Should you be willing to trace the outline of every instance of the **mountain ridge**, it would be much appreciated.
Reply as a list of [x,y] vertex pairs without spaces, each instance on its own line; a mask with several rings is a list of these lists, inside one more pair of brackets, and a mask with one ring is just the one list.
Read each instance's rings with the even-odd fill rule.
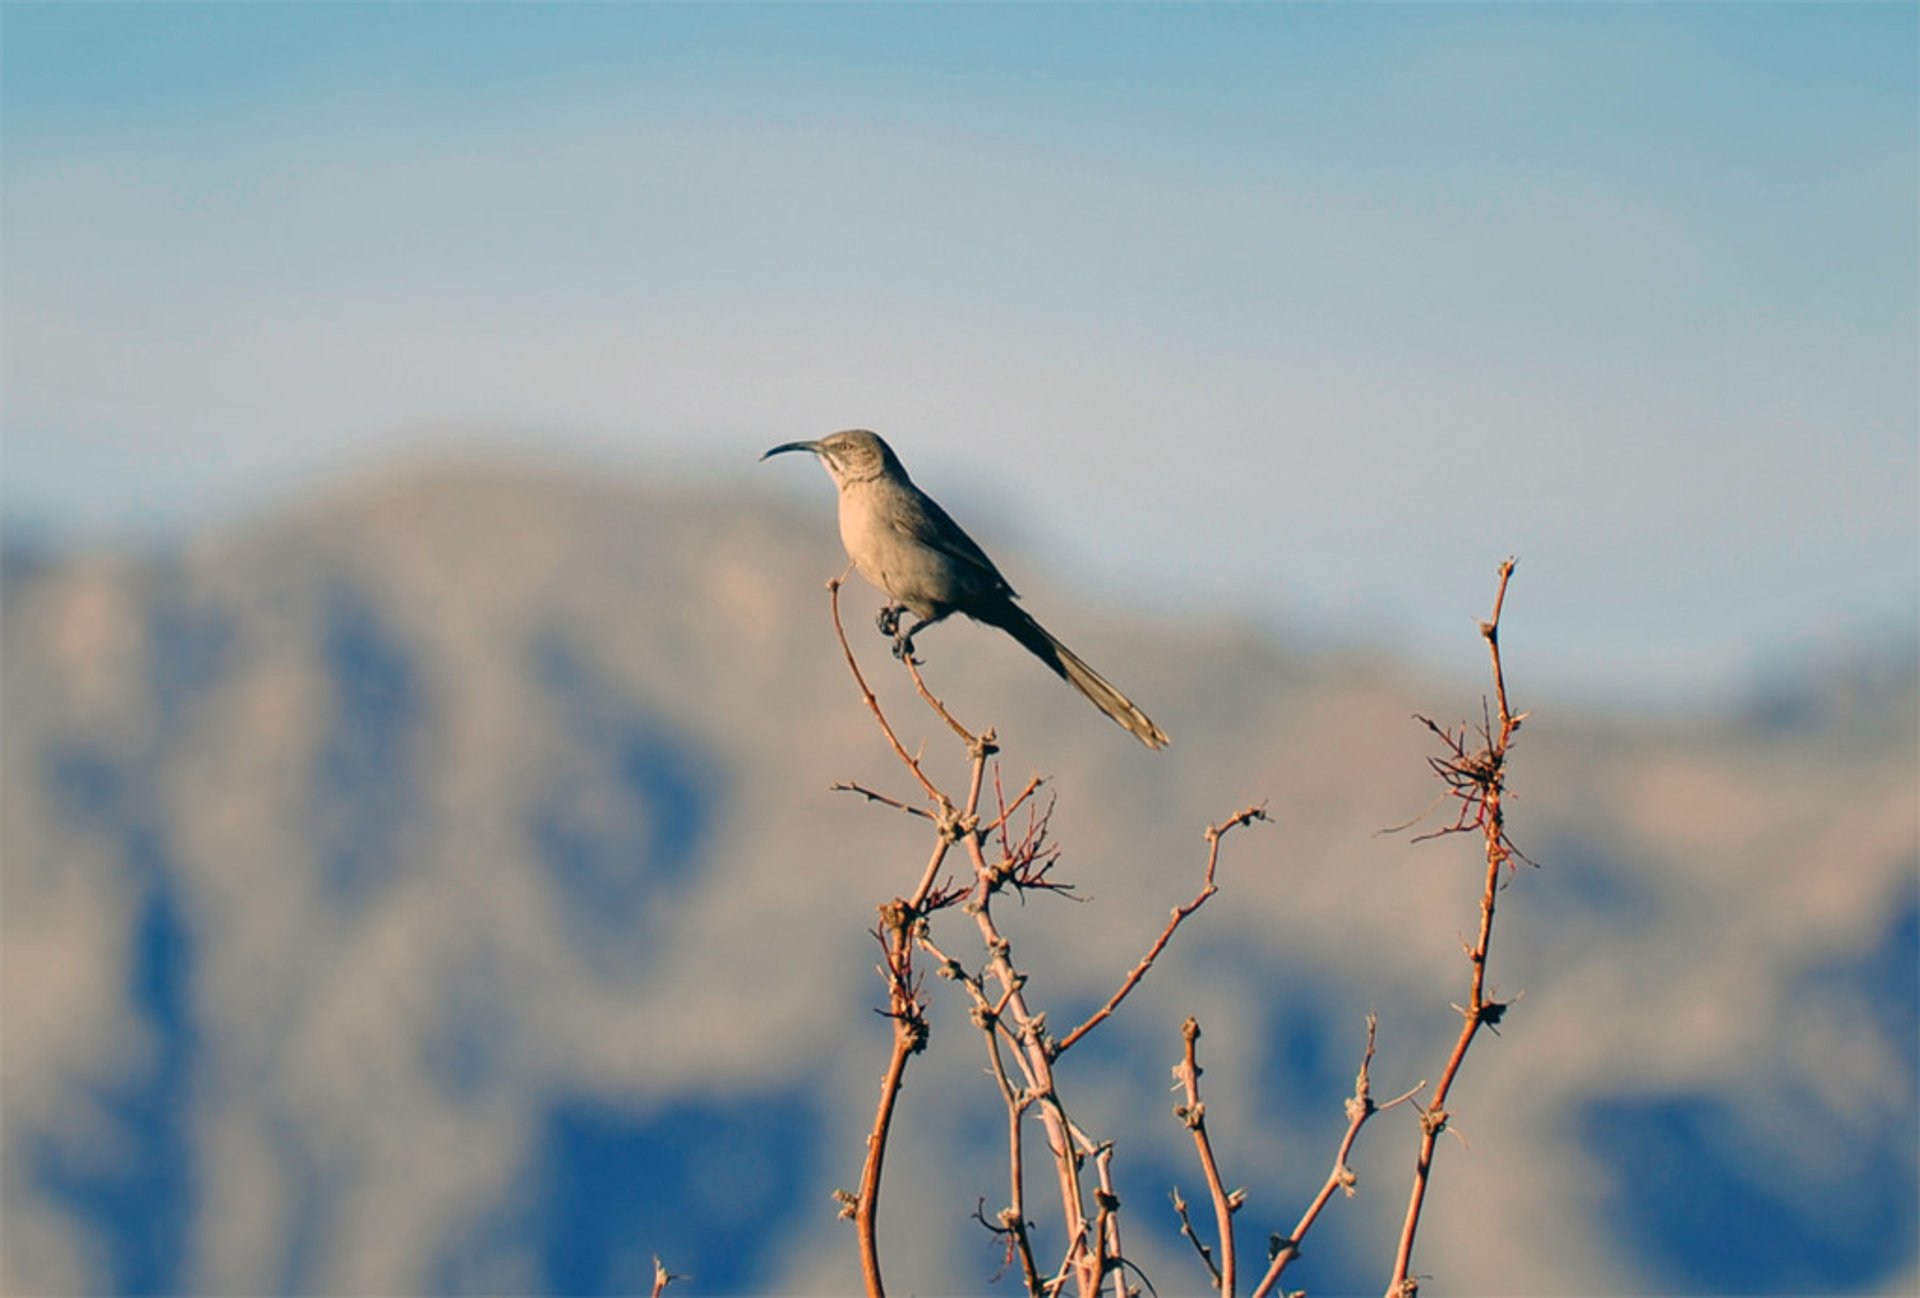
[[[870,941],[873,907],[919,872],[925,847],[907,819],[828,790],[843,779],[908,795],[840,660],[821,583],[842,564],[824,495],[817,512],[762,495],[429,463],[181,544],[160,559],[68,554],[8,577],[4,705],[5,1285],[8,1291],[613,1292],[632,1288],[651,1252],[721,1288],[844,1292],[856,1278],[825,1192],[852,1176],[880,1053]],[[1887,1204],[1913,1203],[1912,1160],[1868,1156],[1872,1137],[1900,1138],[1915,1072],[1881,1006],[1914,955],[1916,825],[1912,687],[1894,668],[1795,725],[1722,715],[1619,721],[1535,700],[1514,761],[1513,834],[1533,858],[1506,893],[1495,976],[1528,992],[1457,1097],[1475,1151],[1440,1168],[1430,1262],[1459,1283],[1562,1292],[1757,1283],[1712,1193],[1665,1199],[1655,1217],[1607,1186],[1684,1173],[1736,1205],[1762,1192],[1741,1150],[1764,1137],[1793,1188],[1774,1192],[1776,1236],[1809,1241],[1810,1277],[1853,1288],[1896,1283],[1914,1265],[1911,1234],[1869,1247],[1818,1188],[1823,1160],[1848,1159]],[[1175,747],[1146,754],[999,636],[956,620],[922,638],[928,679],[965,721],[999,727],[1007,781],[1048,773],[1061,866],[1092,906],[1027,905],[1011,920],[1036,992],[1065,1007],[1096,1004],[1196,881],[1203,825],[1260,800],[1277,821],[1226,852],[1227,903],[1200,913],[1070,1083],[1121,1144],[1134,1240],[1156,1277],[1191,1273],[1157,1205],[1188,1158],[1164,1112],[1164,1054],[1186,1012],[1207,1017],[1211,1107],[1232,1122],[1261,1223],[1290,1221],[1300,1176],[1320,1167],[1363,1010],[1382,1013],[1381,1087],[1430,1074],[1464,976],[1456,940],[1474,905],[1460,847],[1379,836],[1432,799],[1416,713],[1477,718],[1479,691],[1377,654],[1305,653],[1249,625],[1168,625],[1079,604],[1040,581],[1017,579],[1039,615],[1164,720]],[[935,989],[936,1044],[910,1086],[884,1229],[914,1288],[975,1290],[995,1263],[963,1209],[994,1189],[992,1115],[957,1007]],[[1405,1138],[1386,1124],[1356,1161],[1365,1190],[1302,1276],[1319,1291],[1372,1286],[1404,1174]],[[870,628],[877,596],[854,581],[841,594],[848,637],[903,738],[945,780],[963,764]],[[1815,1098],[1792,1135],[1756,1124],[1796,1086]],[[1778,1006],[1810,1007],[1811,1034],[1769,1028]],[[1508,653],[1524,664],[1524,601],[1513,602]]]

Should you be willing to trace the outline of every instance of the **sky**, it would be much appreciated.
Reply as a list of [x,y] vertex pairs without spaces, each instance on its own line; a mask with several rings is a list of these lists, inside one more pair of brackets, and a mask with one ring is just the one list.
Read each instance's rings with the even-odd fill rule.
[[1080,593],[1152,614],[1233,619],[1381,646],[1437,668],[1480,671],[1477,636],[1499,558],[1521,558],[1507,629],[1541,685],[1607,704],[1716,700],[1863,637],[1912,641],[1920,621],[1920,238],[1920,11],[1909,5],[42,5],[0,5],[3,498],[10,533],[60,544],[178,537],[251,517],[392,458],[479,448],[646,478],[729,480],[829,513],[825,479],[796,462],[753,463],[772,443],[873,426],[1027,591]]

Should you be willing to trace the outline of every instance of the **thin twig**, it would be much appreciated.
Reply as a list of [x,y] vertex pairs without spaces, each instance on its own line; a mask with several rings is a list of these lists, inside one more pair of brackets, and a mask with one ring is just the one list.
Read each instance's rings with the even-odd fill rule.
[[1172,1203],[1180,1224],[1180,1234],[1187,1238],[1209,1273],[1211,1283],[1218,1290],[1220,1283],[1220,1270],[1214,1259],[1212,1247],[1202,1240],[1192,1224],[1187,1203],[1176,1185],[1171,1193]]
[[1025,1215],[1024,1119],[1032,1102],[1031,1092],[1015,1085],[1008,1072],[1002,1047],[1003,1036],[1009,1036],[1003,1019],[1008,993],[1003,993],[998,1003],[989,1002],[981,978],[967,974],[961,964],[938,947],[929,933],[921,933],[919,944],[936,960],[945,975],[960,983],[973,1002],[973,1022],[984,1032],[990,1068],[1007,1113],[1009,1205],[999,1213],[997,1223],[986,1219],[983,1213],[975,1213],[987,1228],[1007,1238],[1010,1257],[1019,1263],[1028,1295],[1040,1295],[1043,1288],[1032,1249],[1031,1226]]
[[[926,793],[935,810],[921,813],[936,824],[936,838],[921,877],[910,898],[897,898],[881,908],[880,940],[886,957],[881,971],[888,985],[887,1017],[893,1022],[893,1039],[858,1189],[848,1205],[856,1227],[866,1291],[871,1298],[883,1298],[884,1286],[878,1255],[878,1216],[883,1166],[893,1116],[909,1059],[925,1048],[930,1029],[913,967],[913,952],[931,910],[951,904],[963,894],[935,888],[948,850],[964,836],[977,854],[978,808],[988,756],[994,751],[990,734],[968,739],[973,761],[968,796],[962,810],[926,776],[917,759],[906,752],[866,681],[848,641],[839,611],[839,578],[828,583],[832,621],[848,667],[868,707],[893,751]],[[904,811],[915,811],[901,802],[856,786],[849,786],[869,798]]]
[[910,772],[943,814],[951,815],[951,803],[924,773],[917,759],[908,753],[887,720],[861,670],[848,641],[840,615],[838,596],[842,579],[836,578],[827,582],[832,619],[837,637],[848,667],[867,706],[872,713],[897,757]]
[[901,657],[921,697],[954,732],[971,751],[984,742],[991,745],[993,737],[990,730],[977,737],[954,718],[944,705],[927,687],[919,671],[919,665],[909,651]]
[[[1463,1026],[1428,1103],[1421,1111],[1421,1136],[1410,1195],[1387,1294],[1389,1298],[1414,1298],[1420,1283],[1410,1273],[1412,1255],[1437,1141],[1449,1119],[1446,1103],[1467,1053],[1480,1028],[1497,1024],[1507,1007],[1486,995],[1487,966],[1501,872],[1518,855],[1506,835],[1503,806],[1506,760],[1514,735],[1526,715],[1510,711],[1499,648],[1499,621],[1514,563],[1510,557],[1498,568],[1499,581],[1492,616],[1479,627],[1489,649],[1498,714],[1485,725],[1487,747],[1481,753],[1463,754],[1464,743],[1448,740],[1454,759],[1435,765],[1462,803],[1462,817],[1472,816],[1472,827],[1483,831],[1486,865],[1477,940],[1466,950],[1471,966],[1470,995],[1462,1014]],[[1430,728],[1448,739],[1447,733],[1429,723]]]
[[880,1099],[868,1143],[868,1152],[854,1206],[854,1219],[860,1246],[863,1280],[868,1298],[884,1298],[885,1288],[879,1265],[877,1227],[882,1167],[893,1114],[904,1076],[907,1060],[914,1051],[905,1033],[896,1025],[894,1045],[882,1080]]
[[1010,803],[1006,800],[1000,786],[1000,773],[997,763],[994,772],[996,803],[1001,810],[997,818],[985,827],[990,830],[1000,831],[1005,829],[1010,816],[1038,792],[1045,783],[1045,779],[1037,774],[1030,777],[1027,783]]
[[1182,922],[1201,907],[1218,890],[1215,881],[1220,842],[1229,831],[1253,821],[1269,819],[1263,805],[1244,808],[1219,825],[1209,826],[1204,835],[1209,847],[1202,888],[1189,903],[1174,908],[1168,922],[1146,953],[1104,1005],[1059,1041],[1053,1050],[1056,1057],[1063,1053],[1111,1015],[1140,982],[1165,948]]
[[[828,583],[835,632],[854,682],[892,750],[927,795],[927,811],[855,783],[834,787],[933,822],[937,837],[915,892],[883,907],[879,930],[894,1038],[857,1195],[843,1196],[859,1231],[863,1275],[869,1295],[884,1294],[878,1258],[877,1220],[884,1155],[907,1064],[926,1044],[929,1023],[913,966],[916,949],[936,959],[941,975],[960,982],[973,1002],[973,1018],[985,1037],[990,1067],[1008,1114],[1009,1204],[993,1221],[980,1209],[982,1224],[1005,1237],[1010,1258],[1018,1261],[1030,1298],[1051,1298],[1071,1283],[1081,1298],[1096,1298],[1111,1277],[1113,1298],[1126,1298],[1128,1271],[1145,1280],[1123,1255],[1110,1143],[1096,1143],[1070,1118],[1051,1067],[1057,1051],[1043,1014],[1031,1008],[1024,994],[1025,981],[993,916],[992,898],[1003,889],[1067,891],[1048,875],[1059,854],[1046,843],[1051,808],[1037,812],[1032,801],[1042,781],[1036,776],[1009,802],[994,769],[995,818],[983,825],[979,812],[988,761],[996,749],[993,730],[970,734],[929,690],[910,655],[905,664],[921,698],[967,746],[971,761],[966,797],[957,805],[928,776],[916,755],[907,752],[860,669],[840,618],[838,580]],[[1057,1172],[1065,1237],[1062,1262],[1051,1276],[1040,1275],[1026,1209],[1024,1120],[1030,1112],[1039,1116]],[[964,843],[975,876],[964,907],[974,918],[988,957],[978,974],[970,974],[936,947],[927,924],[929,914],[960,899],[961,893],[939,883],[947,851]],[[1076,1039],[1112,1013],[1144,976],[1183,919],[1214,893],[1220,838],[1238,826],[1264,817],[1264,808],[1250,807],[1206,831],[1209,848],[1203,892],[1176,916],[1105,1008],[1073,1034]],[[1016,842],[1010,819],[1023,805],[1029,810],[1026,831]],[[1083,1165],[1093,1159],[1093,1215],[1089,1216]],[[990,834],[997,836],[1001,859],[990,863],[983,850]]]
[[1114,1298],[1128,1298],[1123,1248],[1120,1235],[1119,1214],[1121,1203],[1112,1176],[1113,1143],[1109,1141],[1098,1146],[1093,1154],[1098,1184],[1095,1195],[1098,1212],[1095,1228],[1095,1236],[1099,1243],[1100,1263],[1104,1274],[1112,1277]]
[[659,1298],[673,1282],[692,1279],[688,1276],[670,1273],[657,1254],[653,1256],[654,1271],[652,1284],[650,1292],[651,1298]]
[[1223,1298],[1232,1298],[1236,1290],[1237,1257],[1232,1220],[1238,1204],[1225,1188],[1205,1125],[1205,1106],[1200,1096],[1199,1081],[1201,1070],[1197,1062],[1197,1043],[1201,1030],[1196,1018],[1189,1016],[1183,1025],[1184,1054],[1174,1073],[1184,1093],[1184,1103],[1175,1107],[1175,1114],[1192,1132],[1198,1157],[1207,1183],[1214,1210],[1220,1259],[1215,1285]]
[[988,968],[1002,989],[1004,1013],[1012,1019],[1017,1051],[1029,1080],[1029,1089],[1045,1126],[1058,1177],[1070,1271],[1081,1276],[1080,1292],[1089,1296],[1098,1284],[1097,1263],[1090,1286],[1083,1269],[1087,1256],[1096,1252],[1087,1237],[1089,1226],[1084,1214],[1084,1198],[1079,1173],[1079,1162],[1065,1110],[1054,1083],[1043,1018],[1031,1012],[1023,993],[1025,979],[1012,964],[1010,943],[1000,933],[991,913],[990,901],[996,874],[981,854],[977,837],[968,841],[979,882],[969,905],[988,955]]
[[856,782],[835,782],[829,786],[829,791],[857,793],[871,802],[882,804],[909,815],[931,820],[935,819],[934,815],[925,809],[905,803],[888,795],[878,792]]
[[[877,1227],[882,1170],[893,1115],[909,1058],[924,1048],[930,1032],[912,967],[913,933],[922,921],[910,903],[898,900],[882,908],[883,930],[876,930],[887,960],[881,971],[888,984],[889,1002],[887,1017],[893,1022],[893,1039],[858,1189],[852,1207],[861,1256],[863,1278],[868,1298],[884,1298],[884,1285],[879,1265]],[[938,861],[938,852],[927,876],[930,880]]]
[[1024,994],[1026,978],[1013,963],[1011,942],[1000,932],[992,912],[992,896],[1015,879],[1012,872],[986,860],[982,845],[985,832],[976,828],[963,837],[977,880],[965,908],[974,919],[988,957],[983,975],[991,974],[1002,993],[995,1010],[1026,1081],[1026,1099],[1037,1111],[1046,1134],[1057,1177],[1066,1242],[1064,1260],[1057,1274],[1041,1285],[1050,1292],[1070,1278],[1081,1298],[1095,1298],[1111,1260],[1104,1246],[1111,1230],[1099,1229],[1087,1218],[1081,1167],[1085,1157],[1096,1154],[1098,1146],[1072,1123],[1055,1083],[1052,1065],[1054,1055],[1043,1014],[1032,1011]]
[[1289,1237],[1276,1240],[1268,1268],[1251,1298],[1269,1298],[1288,1266],[1299,1257],[1307,1235],[1336,1190],[1343,1190],[1350,1197],[1356,1192],[1357,1179],[1348,1161],[1361,1129],[1374,1114],[1387,1111],[1407,1102],[1425,1086],[1424,1081],[1382,1105],[1372,1101],[1370,1069],[1375,1050],[1377,1016],[1370,1012],[1367,1016],[1367,1041],[1356,1077],[1354,1094],[1345,1103],[1348,1125],[1336,1153],[1330,1173]]
[[[1000,1010],[1014,1021],[1010,1037],[1029,1081],[1029,1094],[1047,1130],[1059,1180],[1067,1237],[1065,1258],[1053,1286],[1072,1276],[1080,1293],[1090,1298],[1099,1290],[1107,1276],[1126,1265],[1119,1246],[1118,1197],[1106,1183],[1095,1194],[1097,1214],[1092,1224],[1086,1219],[1080,1169],[1081,1159],[1092,1154],[1100,1171],[1101,1151],[1111,1148],[1091,1141],[1070,1119],[1054,1084],[1052,1062],[1064,1047],[1048,1041],[1043,1017],[1029,1010],[1022,991],[1025,980],[1012,963],[1011,945],[1000,933],[992,915],[991,899],[1002,883],[1018,881],[1010,871],[988,864],[980,847],[983,834],[975,833],[965,839],[979,880],[968,910],[974,915],[989,956],[988,969],[1003,988]],[[1143,976],[1170,939],[1173,930],[1214,892],[1220,840],[1234,828],[1265,816],[1263,807],[1249,807],[1206,831],[1209,853],[1202,893],[1186,907],[1180,908],[1158,941],[1108,1004],[1072,1035],[1075,1040],[1110,1015]],[[1124,1291],[1124,1278],[1115,1283]]]

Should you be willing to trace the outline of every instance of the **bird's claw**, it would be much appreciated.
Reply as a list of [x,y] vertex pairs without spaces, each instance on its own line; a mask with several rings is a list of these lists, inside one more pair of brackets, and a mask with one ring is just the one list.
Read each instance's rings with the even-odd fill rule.
[[921,665],[921,661],[913,656],[913,643],[911,630],[902,630],[900,624],[903,616],[908,610],[904,605],[890,604],[880,610],[875,620],[882,633],[892,639],[892,653],[895,658],[915,666]]

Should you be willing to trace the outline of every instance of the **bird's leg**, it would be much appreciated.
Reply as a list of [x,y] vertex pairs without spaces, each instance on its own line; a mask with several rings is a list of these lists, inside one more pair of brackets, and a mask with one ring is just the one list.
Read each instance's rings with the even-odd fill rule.
[[905,631],[895,633],[893,651],[895,657],[905,661],[909,661],[916,666],[923,665],[922,660],[913,657],[913,639],[919,632],[943,618],[947,613],[939,613],[921,619]]
[[920,665],[918,659],[911,659],[912,649],[912,636],[934,619],[925,619],[903,632],[900,627],[900,621],[909,610],[905,605],[889,603],[879,613],[875,621],[882,633],[892,639],[892,653],[895,658],[905,661],[911,660],[915,666]]

